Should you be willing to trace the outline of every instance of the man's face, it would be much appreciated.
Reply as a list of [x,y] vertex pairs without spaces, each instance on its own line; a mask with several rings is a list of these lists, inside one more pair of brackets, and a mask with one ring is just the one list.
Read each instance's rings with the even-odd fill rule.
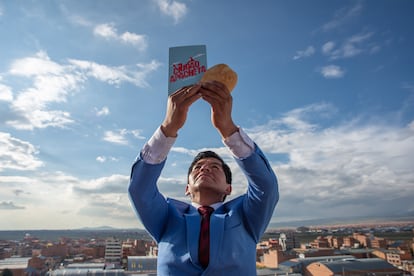
[[226,178],[225,174],[223,170],[222,163],[218,159],[211,157],[207,157],[198,161],[193,167],[190,173],[186,190],[186,194],[193,194],[198,192],[203,193],[203,191],[214,192],[217,194],[222,194],[224,198],[224,196],[230,194],[231,190],[231,185],[226,182]]

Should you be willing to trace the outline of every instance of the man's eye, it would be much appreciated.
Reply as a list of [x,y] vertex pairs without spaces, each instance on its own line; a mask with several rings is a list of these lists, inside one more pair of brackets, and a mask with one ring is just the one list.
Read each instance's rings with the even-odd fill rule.
[[222,170],[222,167],[220,165],[216,165],[212,167],[214,168],[212,169],[218,170]]

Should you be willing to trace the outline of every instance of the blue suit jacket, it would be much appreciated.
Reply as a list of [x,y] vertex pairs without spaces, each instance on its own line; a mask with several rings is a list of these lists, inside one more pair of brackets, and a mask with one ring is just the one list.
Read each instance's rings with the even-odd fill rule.
[[138,215],[146,229],[158,243],[158,256],[157,265],[158,275],[227,275],[256,275],[256,247],[270,220],[279,197],[277,179],[267,160],[256,144],[254,153],[246,159],[236,160],[240,167],[247,177],[249,185],[246,194],[225,203],[212,214],[210,221],[210,260],[207,268],[203,269],[198,260],[198,244],[201,218],[197,210],[190,204],[180,201],[164,197],[159,191],[156,184],[165,163],[153,165],[146,163],[140,158],[133,164],[129,189],[130,196]]

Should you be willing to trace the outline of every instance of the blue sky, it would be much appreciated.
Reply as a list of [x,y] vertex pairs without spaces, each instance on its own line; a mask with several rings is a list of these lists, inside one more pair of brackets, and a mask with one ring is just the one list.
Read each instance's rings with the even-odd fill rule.
[[[414,211],[414,69],[413,1],[269,1],[132,0],[112,1],[34,1],[0,1],[0,229],[60,229],[103,226],[124,227],[141,227],[130,204],[127,191],[130,168],[141,147],[159,125],[164,117],[167,98],[168,48],[174,46],[206,44],[208,65],[227,63],[238,73],[239,81],[233,92],[233,117],[266,153],[279,179],[281,198],[271,222],[286,225],[295,220],[364,216],[376,217],[413,215]],[[160,189],[168,196],[186,200],[184,194],[187,166],[196,152],[208,148],[221,153],[234,171],[233,197],[245,192],[246,182],[210,122],[210,111],[206,102],[200,101],[191,106],[188,120],[171,152],[159,183]]]

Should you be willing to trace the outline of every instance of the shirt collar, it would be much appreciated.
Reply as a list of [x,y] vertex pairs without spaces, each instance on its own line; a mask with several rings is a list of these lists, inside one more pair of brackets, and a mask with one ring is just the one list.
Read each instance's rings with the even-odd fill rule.
[[[213,210],[216,210],[222,206],[223,204],[223,202],[219,202],[209,205],[211,207],[215,209]],[[201,205],[195,202],[191,202],[191,205],[197,209],[203,205]]]

